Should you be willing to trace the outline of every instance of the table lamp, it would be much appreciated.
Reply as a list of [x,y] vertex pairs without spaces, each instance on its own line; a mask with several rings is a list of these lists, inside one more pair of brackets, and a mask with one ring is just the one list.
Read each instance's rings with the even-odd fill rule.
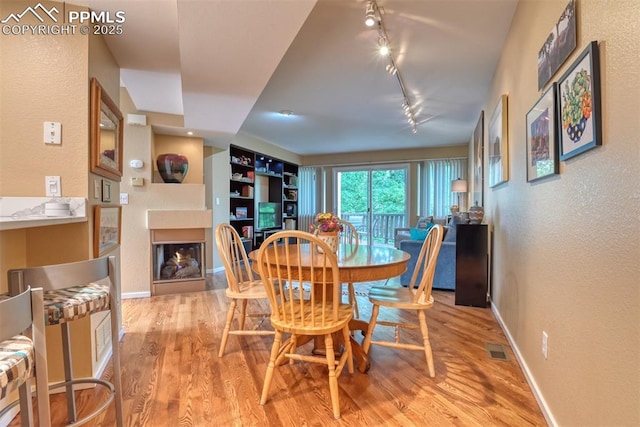
[[458,205],[460,208],[460,211],[464,211],[461,208],[462,208],[461,201],[461,193],[466,193],[467,191],[467,180],[459,178],[451,181],[451,191],[458,194]]

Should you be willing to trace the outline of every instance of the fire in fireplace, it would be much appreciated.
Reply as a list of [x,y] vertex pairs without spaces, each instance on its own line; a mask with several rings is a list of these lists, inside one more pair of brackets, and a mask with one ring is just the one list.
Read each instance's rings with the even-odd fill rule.
[[153,244],[154,256],[154,281],[160,281],[190,279],[200,279],[204,277],[202,266],[203,243],[195,242],[191,243]]

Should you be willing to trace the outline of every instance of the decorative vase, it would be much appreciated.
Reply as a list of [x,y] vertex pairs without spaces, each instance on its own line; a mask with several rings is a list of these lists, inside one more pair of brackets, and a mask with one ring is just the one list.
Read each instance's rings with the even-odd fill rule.
[[188,169],[188,161],[187,157],[180,154],[170,153],[166,153],[158,156],[156,161],[159,173],[165,183],[181,183],[186,176]]
[[483,220],[484,215],[484,211],[483,207],[479,206],[478,205],[476,201],[476,204],[470,208],[468,212],[469,216],[469,223],[472,224],[481,224]]
[[[317,237],[328,245],[335,254],[337,252],[339,239],[338,230],[333,232],[318,232]],[[316,246],[318,253],[324,253],[324,250],[320,246]]]

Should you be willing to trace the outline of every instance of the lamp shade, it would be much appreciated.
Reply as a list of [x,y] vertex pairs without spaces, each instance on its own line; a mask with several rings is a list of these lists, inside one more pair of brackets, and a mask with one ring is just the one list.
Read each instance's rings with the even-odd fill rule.
[[451,186],[451,191],[454,192],[467,192],[467,180],[458,178],[459,179],[453,180],[452,179]]

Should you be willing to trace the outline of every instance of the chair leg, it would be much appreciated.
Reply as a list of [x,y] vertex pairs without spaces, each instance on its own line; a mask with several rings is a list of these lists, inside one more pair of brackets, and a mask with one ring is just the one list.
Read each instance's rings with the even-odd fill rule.
[[276,329],[275,334],[274,342],[272,346],[270,357],[266,373],[262,392],[260,400],[260,404],[263,405],[266,403],[268,392],[273,375],[276,364],[276,359],[278,356],[282,338],[282,332]]
[[48,383],[48,370],[46,354],[46,337],[44,319],[44,309],[43,292],[42,288],[32,288],[32,315],[34,319],[32,334],[35,348],[35,360],[36,378],[37,400],[38,422],[39,427],[51,427]]
[[349,302],[353,309],[354,315],[354,319],[359,319],[359,311],[353,283],[348,283],[349,301]]
[[335,355],[333,347],[333,340],[331,334],[325,334],[325,348],[328,367],[329,372],[328,372],[330,391],[331,400],[334,417],[336,419],[340,419],[339,395],[338,390],[338,384],[335,367]]
[[[62,335],[62,344],[65,379],[67,382],[73,380],[71,347],[70,338],[70,329],[69,322],[65,322],[60,324]],[[75,398],[72,384],[66,384],[67,407],[68,419],[71,424],[77,421],[77,416]]]
[[422,336],[425,355],[429,371],[430,377],[435,377],[435,373],[433,357],[428,334],[428,329],[424,310],[418,310],[418,315]]
[[227,315],[226,323],[224,328],[219,352],[218,357],[222,357],[224,353],[226,346],[229,334],[230,327],[232,322],[237,304],[237,301],[235,299],[231,300],[231,301]]
[[352,348],[351,343],[350,331],[348,326],[343,329],[343,338],[344,342],[345,350],[347,354],[347,364],[349,373],[352,374],[354,373],[354,365]]
[[372,313],[367,331],[367,333],[363,342],[363,350],[367,355],[370,349],[373,331],[375,327],[377,318],[379,313],[379,305],[373,303]]
[[117,299],[114,294],[114,290],[111,290],[110,297],[110,317],[111,329],[112,351],[113,381],[115,393],[116,422],[118,427],[123,427],[123,403],[121,373],[120,348],[119,333],[120,326],[118,320],[117,306],[118,307]]
[[248,300],[244,299],[242,300],[241,317],[240,322],[239,329],[242,330],[244,329],[245,321],[246,317],[247,307]]
[[25,382],[19,387],[19,395],[20,409],[21,427],[34,427],[33,418],[33,410],[31,394],[31,383],[30,378],[27,378]]

